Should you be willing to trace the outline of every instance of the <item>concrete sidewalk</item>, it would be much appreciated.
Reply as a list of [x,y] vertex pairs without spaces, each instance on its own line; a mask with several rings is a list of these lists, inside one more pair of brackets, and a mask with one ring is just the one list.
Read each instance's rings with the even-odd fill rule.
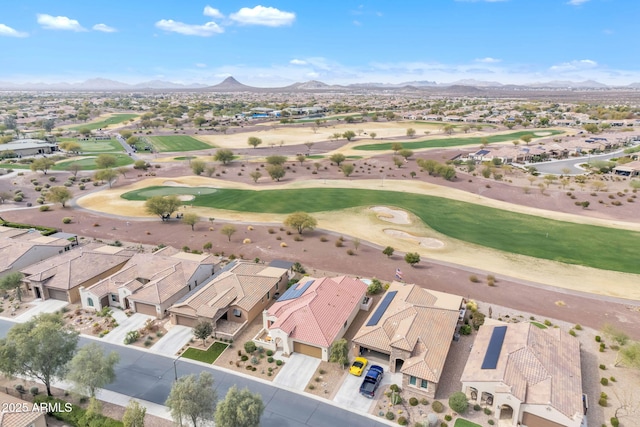
[[294,390],[299,391],[304,391],[316,370],[320,364],[320,359],[298,353],[293,353],[283,366],[273,381],[274,384]]
[[193,338],[193,328],[179,325],[173,325],[169,331],[152,346],[148,349],[154,353],[164,355],[171,357],[175,357],[178,351]]
[[123,344],[126,335],[129,331],[141,329],[148,319],[154,319],[154,317],[138,313],[134,313],[132,316],[124,318],[122,323],[119,323],[119,326],[107,334],[102,339],[103,341],[115,344]]

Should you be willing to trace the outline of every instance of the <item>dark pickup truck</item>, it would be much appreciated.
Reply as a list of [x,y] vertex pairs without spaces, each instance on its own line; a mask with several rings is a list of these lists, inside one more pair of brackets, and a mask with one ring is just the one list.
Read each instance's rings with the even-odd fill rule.
[[375,392],[382,380],[384,373],[384,371],[382,367],[376,365],[372,365],[368,370],[362,383],[360,387],[360,394],[361,394],[368,398],[375,398]]

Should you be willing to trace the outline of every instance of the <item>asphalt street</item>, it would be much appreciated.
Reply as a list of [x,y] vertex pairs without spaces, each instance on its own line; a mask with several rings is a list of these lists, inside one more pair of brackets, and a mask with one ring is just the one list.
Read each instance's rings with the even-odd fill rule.
[[[261,422],[262,427],[324,427],[328,426],[373,427],[386,425],[373,418],[354,413],[322,401],[211,367],[207,367],[181,359],[174,359],[133,348],[80,337],[80,346],[96,341],[108,351],[116,351],[120,356],[120,361],[116,368],[116,381],[105,388],[109,390],[129,396],[159,404],[164,404],[176,375],[179,377],[204,371],[210,372],[215,380],[214,386],[220,399],[224,398],[229,388],[234,385],[242,389],[246,387],[253,392],[261,394],[265,407]],[[5,337],[8,331],[14,325],[11,321],[0,320],[0,337]]]
[[564,173],[563,169],[568,169],[570,170],[569,174],[571,175],[584,173],[584,170],[576,166],[581,164],[591,162],[596,160],[600,160],[604,161],[612,158],[619,157],[623,150],[619,150],[615,152],[604,154],[579,157],[580,158],[574,158],[536,163],[528,164],[528,166],[533,166],[542,174],[555,174],[559,175]]

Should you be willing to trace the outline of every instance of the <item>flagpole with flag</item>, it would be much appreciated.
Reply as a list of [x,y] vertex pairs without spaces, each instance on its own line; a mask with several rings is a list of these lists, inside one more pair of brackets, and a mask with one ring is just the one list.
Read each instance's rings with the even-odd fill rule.
[[395,274],[395,278],[400,281],[402,281],[403,280],[403,276],[401,270],[398,268],[397,267]]

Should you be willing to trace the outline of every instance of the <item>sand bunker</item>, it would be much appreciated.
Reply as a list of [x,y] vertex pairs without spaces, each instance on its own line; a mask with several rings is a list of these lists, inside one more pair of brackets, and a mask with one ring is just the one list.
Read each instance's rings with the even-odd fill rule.
[[195,199],[195,196],[193,195],[178,195],[179,200],[184,201],[191,201]]
[[393,209],[387,207],[381,206],[376,206],[369,209],[377,213],[377,217],[381,220],[397,224],[410,224],[409,214],[405,211]]
[[552,132],[545,131],[541,131],[539,132],[535,132],[534,135],[537,136],[548,136],[552,135]]
[[432,238],[419,237],[399,230],[389,229],[385,229],[384,232],[390,236],[395,237],[412,240],[418,243],[420,246],[431,249],[439,249],[444,247],[445,245],[442,241]]

